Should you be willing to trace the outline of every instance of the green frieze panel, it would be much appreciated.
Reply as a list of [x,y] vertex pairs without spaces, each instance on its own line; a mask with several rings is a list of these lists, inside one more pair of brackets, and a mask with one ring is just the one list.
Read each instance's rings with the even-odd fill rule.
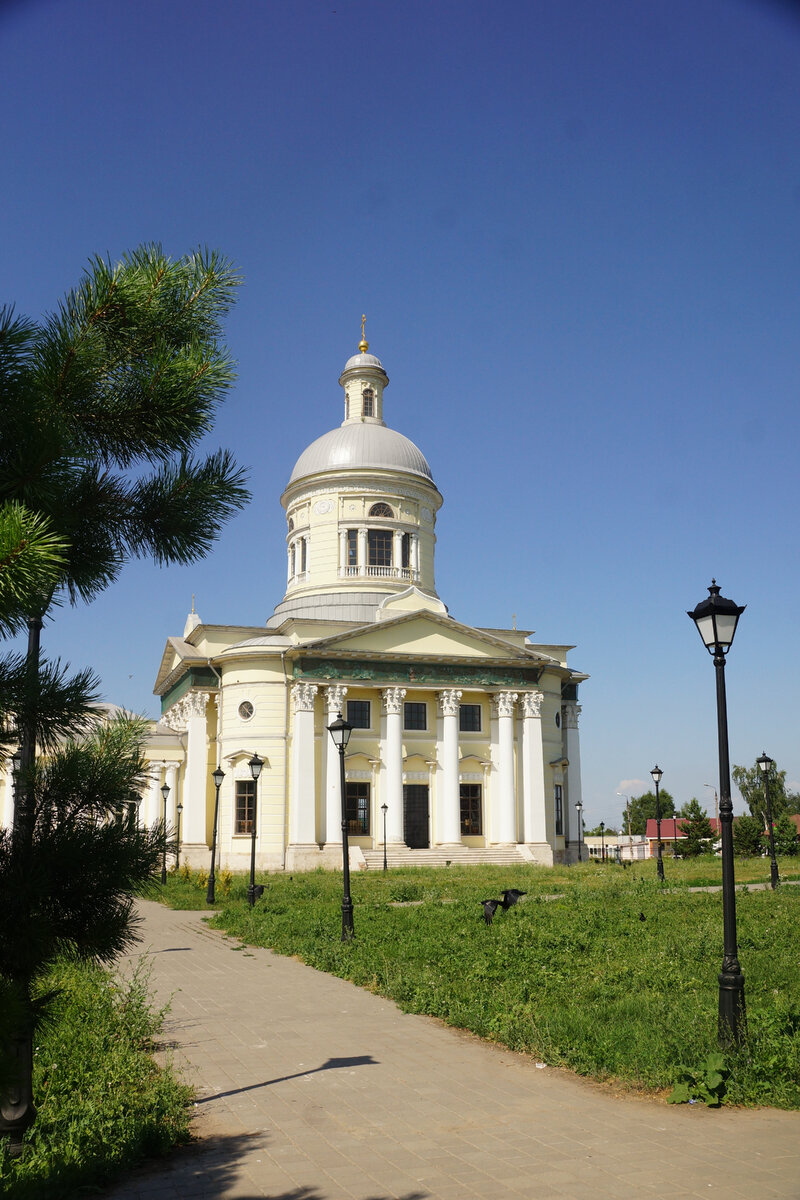
[[459,685],[479,687],[530,687],[538,685],[543,669],[536,667],[503,667],[479,665],[460,665],[425,663],[360,661],[303,657],[293,662],[293,677],[297,679],[307,678],[354,681],[379,684],[393,682],[405,683],[421,687],[450,687]]
[[219,681],[215,673],[209,667],[190,667],[187,671],[161,698],[161,710],[162,714],[193,687],[217,690]]

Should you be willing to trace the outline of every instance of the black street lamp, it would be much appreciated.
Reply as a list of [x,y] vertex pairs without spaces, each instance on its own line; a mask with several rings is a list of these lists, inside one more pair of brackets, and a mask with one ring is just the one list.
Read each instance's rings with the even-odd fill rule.
[[247,895],[248,904],[252,908],[255,902],[255,871],[256,837],[257,797],[258,780],[263,766],[263,760],[255,753],[248,763],[254,784],[251,835],[251,853],[250,880]]
[[353,727],[339,715],[327,728],[337,748],[340,759],[340,790],[342,822],[343,874],[342,927],[341,941],[350,941],[354,936],[353,906],[350,894],[348,826],[346,805],[345,752]]
[[601,862],[605,863],[605,847],[604,838],[605,824],[601,821],[599,825],[601,840]]
[[170,788],[168,784],[164,783],[161,788],[161,792],[163,800],[163,812],[164,834],[165,839],[164,846],[162,853],[162,861],[161,882],[164,886],[167,881],[166,854],[167,805],[168,797],[170,792]]
[[774,891],[779,884],[778,868],[776,859],[774,831],[769,791],[769,776],[771,769],[774,765],[774,761],[764,752],[760,758],[756,760],[758,765],[762,772],[764,780],[766,817],[768,828],[770,855],[771,886]]
[[177,821],[177,832],[176,855],[176,871],[179,867],[180,863],[181,826],[181,820],[183,808],[182,802],[179,800],[176,807]]
[[736,931],[735,886],[732,828],[733,810],[730,792],[730,776],[725,675],[726,656],[733,641],[738,621],[745,607],[721,596],[716,581],[712,580],[708,597],[702,601],[688,614],[694,621],[706,647],[713,658],[716,676],[719,770],[719,815],[721,828],[724,941],[722,969],[719,975],[719,1040],[724,1045],[741,1041],[745,1030],[745,1010],[744,977],[739,963]]
[[656,792],[656,814],[657,836],[657,872],[659,880],[663,882],[665,877],[664,872],[662,852],[663,850],[661,838],[661,815],[659,791],[659,786],[663,773],[657,764],[651,771],[651,776],[654,780]]
[[580,864],[582,861],[582,829],[583,825],[582,818],[583,805],[582,801],[578,801],[575,806],[578,817],[578,860]]
[[387,814],[388,810],[388,806],[385,802],[381,805],[381,809],[383,816],[383,872],[387,871],[386,826]]
[[215,870],[216,846],[219,806],[219,795],[221,786],[224,779],[224,773],[218,765],[212,775],[216,791],[212,833],[211,862],[208,880],[206,900],[208,904],[215,904]]

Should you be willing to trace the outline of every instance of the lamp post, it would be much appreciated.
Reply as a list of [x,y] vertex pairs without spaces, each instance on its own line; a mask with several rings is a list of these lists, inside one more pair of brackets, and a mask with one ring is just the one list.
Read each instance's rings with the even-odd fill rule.
[[719,812],[721,831],[724,940],[722,969],[719,975],[719,1040],[723,1045],[740,1041],[744,1034],[745,1020],[744,977],[739,963],[736,931],[735,886],[732,830],[733,812],[730,790],[730,776],[725,675],[726,656],[733,641],[738,621],[745,607],[721,596],[716,581],[712,580],[708,597],[702,601],[688,614],[695,623],[705,646],[713,658],[716,676],[719,771]]
[[388,810],[388,806],[385,802],[381,805],[381,809],[383,816],[383,871],[387,872],[386,826],[387,814]]
[[601,821],[599,825],[601,840],[601,862],[605,863],[605,849],[604,838],[605,824]]
[[659,791],[659,786],[663,773],[657,764],[650,772],[655,784],[656,794],[656,814],[657,836],[657,872],[659,880],[663,882],[665,877],[663,864],[661,834],[661,815]]
[[181,825],[181,820],[183,808],[182,802],[179,800],[176,807],[177,821],[177,832],[176,855],[176,871],[180,864]]
[[578,819],[578,860],[580,864],[582,861],[582,830],[583,826],[582,817],[583,805],[582,801],[578,801],[575,805]]
[[762,772],[764,780],[766,817],[768,828],[770,855],[771,886],[774,891],[779,884],[778,868],[776,858],[774,832],[769,791],[769,774],[775,762],[764,752],[760,758],[756,760],[758,765]]
[[255,752],[248,764],[254,784],[251,832],[251,851],[250,880],[247,895],[248,904],[252,908],[255,902],[255,866],[256,844],[257,800],[258,781],[263,765],[263,761]]
[[341,941],[350,941],[354,936],[353,906],[350,894],[348,826],[346,804],[345,752],[353,727],[339,715],[327,728],[339,753],[340,761],[340,792],[342,821],[343,877],[342,930]]
[[632,836],[631,829],[630,806],[630,797],[626,794],[617,792],[616,795],[626,800],[626,809],[627,827],[629,846],[629,857],[632,864],[633,861]]
[[218,765],[212,775],[215,787],[215,802],[212,832],[211,860],[208,880],[206,900],[208,904],[215,904],[215,872],[216,844],[219,808],[219,798],[220,790],[224,777],[224,773]]
[[163,800],[163,818],[165,842],[162,854],[162,861],[161,882],[164,886],[167,881],[166,854],[167,805],[168,797],[170,792],[170,788],[168,784],[164,783],[161,788],[161,792]]

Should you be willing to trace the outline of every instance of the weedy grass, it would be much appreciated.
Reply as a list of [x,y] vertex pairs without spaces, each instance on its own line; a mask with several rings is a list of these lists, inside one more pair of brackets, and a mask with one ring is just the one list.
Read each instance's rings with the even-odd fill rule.
[[[247,879],[237,876],[211,922],[247,943],[269,947],[395,1000],[403,1010],[427,1014],[560,1067],[634,1089],[667,1093],[676,1083],[706,1079],[709,1056],[717,1052],[718,974],[722,958],[722,893],[690,893],[700,877],[719,884],[719,859],[699,863],[667,861],[667,887],[657,884],[654,863],[628,869],[587,863],[574,868],[510,867],[459,867],[360,873],[351,878],[356,937],[352,943],[341,943],[341,875],[331,872],[259,877],[266,890],[252,911],[245,902]],[[725,1102],[800,1108],[800,887],[737,893],[738,938],[746,985],[748,1035],[742,1049],[724,1056]],[[512,886],[526,892],[525,900],[485,925],[480,901]],[[189,907],[192,877],[170,882],[164,898]],[[764,881],[764,859],[737,865],[737,880]],[[686,1098],[705,1100],[723,1090],[699,1084]]]
[[94,1191],[148,1155],[159,1154],[188,1139],[190,1089],[179,1081],[169,1065],[158,1067],[153,1056],[167,1010],[155,1011],[151,1005],[146,971],[141,967],[123,984],[101,968],[86,963],[60,962],[47,981],[47,987],[60,989],[49,1016],[37,1037],[34,1055],[34,1092],[38,1112],[22,1157],[12,1162],[0,1141],[0,1194],[16,1200],[53,1200]]

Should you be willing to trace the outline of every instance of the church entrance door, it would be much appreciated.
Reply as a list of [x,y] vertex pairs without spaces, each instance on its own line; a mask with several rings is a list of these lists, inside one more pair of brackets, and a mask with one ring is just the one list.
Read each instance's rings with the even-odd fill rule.
[[403,788],[404,814],[404,834],[406,845],[412,849],[421,849],[430,847],[429,826],[429,792],[428,785],[406,784]]

